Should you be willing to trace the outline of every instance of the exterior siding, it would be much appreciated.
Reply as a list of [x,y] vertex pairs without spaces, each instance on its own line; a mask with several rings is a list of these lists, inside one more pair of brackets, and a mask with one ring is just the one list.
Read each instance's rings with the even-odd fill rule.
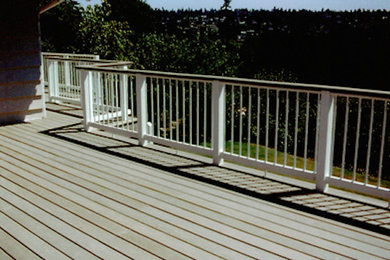
[[3,0],[0,4],[0,110],[0,124],[40,119],[44,114],[44,96],[40,82],[41,74],[40,67],[41,63],[38,15],[38,0]]

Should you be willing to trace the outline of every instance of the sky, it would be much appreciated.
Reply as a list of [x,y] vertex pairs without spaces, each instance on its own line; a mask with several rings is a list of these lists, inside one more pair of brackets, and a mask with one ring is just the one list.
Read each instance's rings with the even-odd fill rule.
[[[319,10],[323,9],[338,10],[344,10],[367,9],[373,10],[382,9],[390,10],[390,0],[232,0],[231,5],[233,9],[243,8],[254,9],[264,9],[269,10],[274,8],[293,9],[302,9]],[[189,8],[194,9],[219,9],[224,1],[222,0],[145,0],[152,8],[163,8],[167,10],[185,9]],[[101,2],[101,0],[93,0],[89,1],[83,0],[77,0],[82,6],[86,6],[89,4],[97,4]]]

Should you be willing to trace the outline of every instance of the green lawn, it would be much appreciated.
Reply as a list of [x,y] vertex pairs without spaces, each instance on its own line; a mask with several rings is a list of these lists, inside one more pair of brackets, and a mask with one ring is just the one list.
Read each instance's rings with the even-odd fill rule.
[[[265,146],[259,144],[258,160],[265,160]],[[314,171],[314,158],[307,158],[306,163],[306,169],[310,171]],[[271,148],[268,148],[268,155],[267,162],[274,162],[275,149]],[[284,153],[277,150],[277,154],[276,163],[284,165]],[[304,169],[304,158],[297,156],[296,161],[296,168],[300,169]],[[256,159],[256,144],[250,143],[250,158]],[[286,164],[292,167],[294,164],[294,156],[290,154],[286,154]],[[361,172],[356,172],[356,181],[365,183],[365,174]],[[248,154],[248,148],[247,143],[242,143],[242,150],[241,155],[247,158]],[[352,180],[353,176],[353,171],[346,169],[344,171],[344,178]],[[341,174],[341,167],[333,167],[333,176],[339,177]],[[377,176],[369,176],[368,183],[373,185],[377,185]],[[233,146],[233,150],[234,154],[239,154],[239,143],[234,141]],[[386,180],[382,180],[382,187],[390,188],[390,181]],[[231,142],[227,140],[226,145],[226,151],[229,152],[231,151]]]
[[[267,162],[274,162],[275,158],[275,149],[271,148],[268,148],[268,155]],[[265,160],[265,146],[259,144],[259,149],[258,160]],[[277,151],[276,162],[279,164],[284,164],[284,153],[280,151]],[[250,143],[250,158],[256,159],[256,144]],[[292,167],[294,164],[294,156],[290,154],[286,154],[286,164]],[[314,160],[309,158],[308,158],[306,162],[306,169],[313,171],[314,169]],[[296,159],[296,167],[303,169],[304,165],[304,158],[297,156]],[[242,151],[241,155],[245,157],[249,156],[248,155],[248,148],[247,143],[242,143]],[[234,142],[233,146],[233,150],[235,154],[239,154],[239,142]],[[226,145],[226,151],[229,152],[231,151],[231,142],[227,140]]]

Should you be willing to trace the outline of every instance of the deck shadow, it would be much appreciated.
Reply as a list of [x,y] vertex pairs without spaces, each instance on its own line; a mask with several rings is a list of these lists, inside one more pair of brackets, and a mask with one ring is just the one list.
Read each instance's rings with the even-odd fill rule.
[[48,107],[46,107],[46,110],[64,115],[70,116],[83,119],[82,109],[80,108],[64,106],[55,104],[56,103],[47,103]]
[[166,152],[149,147],[143,147],[104,135],[100,132],[86,133],[80,124],[73,124],[40,132],[40,133],[111,155],[142,164],[171,173],[234,191],[243,194],[297,210],[369,230],[386,235],[390,234],[390,210],[353,200],[318,192],[314,190],[305,188],[264,177],[221,166],[217,166],[194,159]]

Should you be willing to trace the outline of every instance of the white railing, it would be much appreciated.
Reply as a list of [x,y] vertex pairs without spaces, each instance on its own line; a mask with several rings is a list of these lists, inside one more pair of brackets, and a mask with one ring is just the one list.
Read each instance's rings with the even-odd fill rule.
[[226,160],[257,168],[290,175],[315,181],[318,190],[326,191],[329,184],[335,186],[390,199],[390,175],[383,170],[389,164],[390,150],[388,115],[390,92],[385,92],[315,85],[283,83],[243,79],[149,71],[102,68],[94,66],[78,66],[82,73],[82,82],[84,117],[84,126],[87,131],[93,128],[101,129],[120,135],[138,138],[141,145],[151,142],[206,155],[212,156],[215,164],[221,164]]
[[83,65],[108,66],[112,67],[128,65],[132,62],[120,62],[109,60],[93,59],[92,56],[87,59],[74,57],[70,58],[52,55],[50,56],[46,56],[45,60],[45,64],[47,64],[48,86],[48,101],[53,102],[64,102],[77,105],[81,105],[81,81],[80,72],[76,70],[76,66]]
[[43,82],[44,86],[48,86],[48,62],[47,58],[49,57],[56,58],[62,58],[77,59],[96,60],[100,60],[99,55],[89,54],[83,54],[63,53],[43,52],[42,53],[42,67],[41,72],[43,76]]

